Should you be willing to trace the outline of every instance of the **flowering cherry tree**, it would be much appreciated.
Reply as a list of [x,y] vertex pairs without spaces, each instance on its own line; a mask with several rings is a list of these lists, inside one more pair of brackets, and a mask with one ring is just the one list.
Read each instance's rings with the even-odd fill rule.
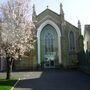
[[35,34],[35,27],[31,20],[31,14],[30,1],[28,0],[8,0],[7,4],[1,6],[0,8],[3,16],[2,27],[1,33],[2,39],[2,47],[6,55],[7,67],[7,75],[6,79],[10,79],[10,74],[13,61],[13,60],[17,60],[21,59],[21,58],[24,54],[25,52],[29,52],[34,50],[35,48],[35,40],[36,42],[35,37],[36,39]]

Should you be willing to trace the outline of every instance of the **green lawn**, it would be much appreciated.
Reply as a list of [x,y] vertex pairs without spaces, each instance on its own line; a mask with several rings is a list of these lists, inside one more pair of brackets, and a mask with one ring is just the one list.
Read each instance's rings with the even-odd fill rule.
[[0,90],[10,90],[16,82],[18,80],[14,79],[9,80],[1,79],[0,79]]

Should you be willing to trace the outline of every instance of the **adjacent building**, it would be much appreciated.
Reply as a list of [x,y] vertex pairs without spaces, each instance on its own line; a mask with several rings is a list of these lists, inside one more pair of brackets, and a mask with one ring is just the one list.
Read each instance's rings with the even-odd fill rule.
[[86,50],[90,51],[90,25],[85,25],[84,32],[84,48],[86,52]]

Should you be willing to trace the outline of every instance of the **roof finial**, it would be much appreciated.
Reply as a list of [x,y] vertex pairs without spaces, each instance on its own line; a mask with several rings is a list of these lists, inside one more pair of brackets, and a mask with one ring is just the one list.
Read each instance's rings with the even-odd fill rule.
[[36,13],[35,8],[35,4],[33,4],[33,13]]
[[60,4],[60,14],[63,15],[64,15],[63,8],[62,9],[63,6],[61,2]]
[[78,27],[80,31],[81,29],[81,24],[79,19],[78,21]]
[[47,6],[47,10],[49,8],[48,4]]
[[63,7],[62,9],[63,6],[61,2],[60,5],[60,16],[62,25],[64,25],[64,18],[65,20],[64,16]]
[[36,18],[36,13],[35,8],[35,4],[33,4],[33,9],[32,18],[33,22]]
[[78,22],[78,28],[80,31],[80,35],[81,33],[81,24],[79,19]]

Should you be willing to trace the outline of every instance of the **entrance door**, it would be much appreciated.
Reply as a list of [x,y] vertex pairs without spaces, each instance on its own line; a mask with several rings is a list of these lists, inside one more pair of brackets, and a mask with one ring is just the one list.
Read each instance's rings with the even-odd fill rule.
[[40,37],[41,41],[41,60],[44,67],[45,68],[55,68],[56,60],[58,51],[57,46],[58,48],[58,44],[57,40],[58,42],[57,38],[57,34],[55,29],[50,25],[46,25],[43,29],[41,33],[41,39]]
[[55,68],[55,61],[53,60],[45,60],[44,64],[44,68]]
[[44,56],[44,67],[47,68],[55,68],[55,62],[56,54],[55,56],[54,52],[47,52]]

